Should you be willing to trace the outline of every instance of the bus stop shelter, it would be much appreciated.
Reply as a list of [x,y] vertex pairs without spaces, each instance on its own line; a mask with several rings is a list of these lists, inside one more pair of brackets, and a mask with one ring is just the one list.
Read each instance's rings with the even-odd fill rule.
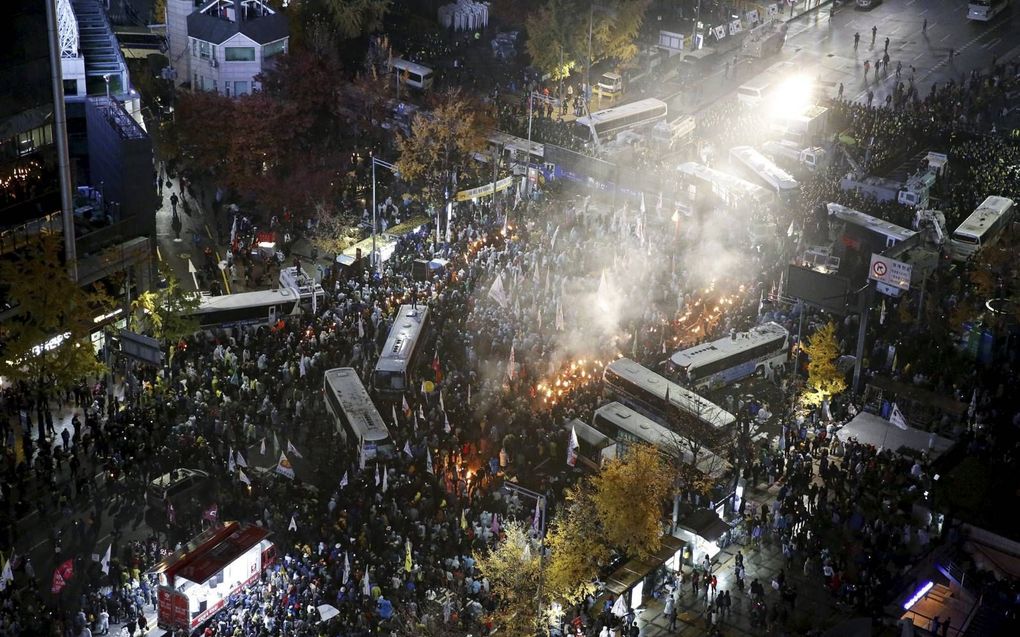
[[596,604],[597,609],[606,601],[623,595],[631,608],[641,607],[643,601],[659,583],[666,570],[675,572],[680,566],[682,554],[686,543],[671,535],[663,535],[660,549],[654,554],[644,559],[634,558],[625,562],[610,573],[605,579],[605,591]]

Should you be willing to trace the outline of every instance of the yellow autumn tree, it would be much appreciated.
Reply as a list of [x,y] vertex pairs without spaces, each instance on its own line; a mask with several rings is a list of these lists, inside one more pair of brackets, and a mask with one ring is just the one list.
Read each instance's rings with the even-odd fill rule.
[[595,589],[593,582],[601,565],[608,561],[610,553],[597,517],[593,491],[587,483],[583,482],[567,490],[564,504],[550,525],[545,541],[549,551],[545,575],[547,595],[552,600],[565,606],[578,600]]
[[667,463],[659,451],[648,445],[634,445],[622,459],[609,461],[602,471],[591,479],[595,512],[605,540],[610,546],[627,555],[646,557],[658,550],[661,546],[663,505],[672,490],[673,479]]
[[499,603],[492,617],[501,634],[514,635],[534,635],[540,624],[538,599],[542,578],[541,548],[538,542],[529,535],[519,521],[508,521],[504,526],[504,538],[493,549],[474,555],[478,571],[489,580],[491,589],[497,595]]
[[846,381],[843,373],[838,370],[836,363],[840,353],[834,323],[830,322],[816,330],[803,347],[803,351],[808,355],[808,378],[805,390],[801,397],[801,403],[808,407],[821,405],[824,401],[846,389]]

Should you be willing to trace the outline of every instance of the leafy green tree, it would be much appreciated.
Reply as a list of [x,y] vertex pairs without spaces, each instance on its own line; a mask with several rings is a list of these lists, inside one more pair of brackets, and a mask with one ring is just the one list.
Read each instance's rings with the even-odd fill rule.
[[829,322],[814,332],[803,348],[809,358],[808,367],[808,378],[805,392],[801,397],[801,402],[806,406],[819,406],[827,399],[845,390],[847,385],[844,374],[838,370],[836,363],[840,355],[839,347],[836,335],[835,323]]
[[325,0],[325,4],[338,34],[342,38],[346,39],[355,38],[377,31],[382,27],[383,19],[389,10],[392,0]]
[[161,260],[158,270],[167,283],[163,289],[151,290],[141,293],[132,303],[131,325],[133,330],[150,334],[154,338],[169,344],[175,344],[181,339],[194,333],[199,328],[198,321],[191,315],[201,305],[198,296],[184,289],[170,266]]
[[85,290],[69,277],[63,257],[62,241],[55,235],[41,235],[36,245],[19,252],[0,262],[0,279],[7,287],[7,297],[16,306],[13,317],[0,322],[0,375],[14,382],[24,381],[36,388],[44,397],[66,389],[84,377],[102,373],[105,368],[96,356],[89,339],[94,317],[107,312],[113,307],[113,300],[98,288]]

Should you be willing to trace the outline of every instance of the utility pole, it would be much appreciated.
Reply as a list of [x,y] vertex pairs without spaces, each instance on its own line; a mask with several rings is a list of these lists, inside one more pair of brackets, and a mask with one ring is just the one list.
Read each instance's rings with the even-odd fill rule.
[[592,42],[593,20],[594,3],[593,1],[590,7],[589,22],[588,45],[587,57],[586,80],[585,93],[584,98],[586,105],[589,100],[592,92],[591,89],[590,75],[592,55]]
[[852,392],[855,396],[859,391],[865,345],[865,340],[867,329],[868,316],[870,312],[873,292],[873,287],[870,280],[863,290],[859,293],[859,328],[856,351],[856,357],[854,369]]
[[61,198],[62,228],[64,236],[64,255],[69,274],[72,280],[77,281],[78,277],[74,224],[72,186],[70,170],[70,159],[63,85],[61,54],[57,16],[56,0],[44,0],[46,7],[52,96],[54,111],[53,134],[57,149],[57,164]]
[[396,167],[391,163],[370,155],[371,162],[372,182],[372,260],[376,260],[376,270],[381,278],[382,273],[381,262],[381,255],[377,255],[376,238],[377,216],[376,185],[376,179],[375,168],[377,164],[387,169],[396,174]]

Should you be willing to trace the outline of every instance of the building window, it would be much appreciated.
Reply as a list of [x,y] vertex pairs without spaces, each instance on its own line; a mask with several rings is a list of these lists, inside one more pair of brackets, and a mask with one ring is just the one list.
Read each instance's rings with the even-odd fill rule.
[[194,89],[200,89],[201,87],[199,80],[199,76],[197,72],[195,72],[194,75],[193,82],[192,84]]
[[255,61],[255,47],[225,47],[225,60],[229,62],[238,61]]
[[287,39],[282,39],[263,46],[263,58],[267,59],[286,52]]
[[77,81],[73,79],[64,79],[63,84],[64,96],[77,96]]
[[234,92],[236,96],[245,95],[250,92],[249,81],[234,81]]
[[202,41],[197,41],[198,45],[198,53],[200,58],[205,59],[210,59],[213,53],[212,49],[212,45],[208,42]]

